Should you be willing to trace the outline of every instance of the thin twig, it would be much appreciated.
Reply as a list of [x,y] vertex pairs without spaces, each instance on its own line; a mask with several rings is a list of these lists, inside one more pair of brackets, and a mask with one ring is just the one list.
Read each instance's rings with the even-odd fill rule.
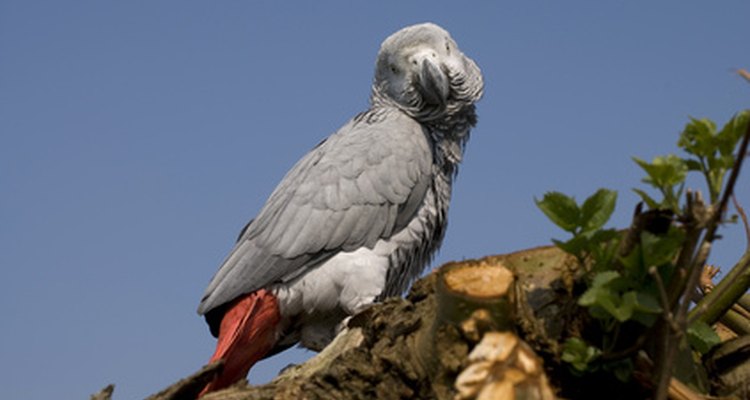
[[746,318],[732,309],[729,309],[722,315],[718,322],[720,324],[724,326],[728,331],[732,333],[736,336],[750,335],[750,321]]
[[737,199],[735,194],[733,194],[732,197],[733,204],[741,218],[742,219],[745,230],[747,242],[747,246],[750,250],[750,223],[748,222],[748,218],[743,207],[739,203]]
[[734,304],[731,308],[731,310],[732,310],[740,315],[746,319],[750,320],[750,311],[747,310],[738,304]]
[[662,351],[657,360],[657,377],[655,395],[656,400],[665,400],[667,396],[670,382],[672,378],[672,370],[673,366],[671,361],[674,357],[676,347],[671,345],[672,337],[679,334],[679,330],[670,307],[670,301],[668,297],[662,280],[655,267],[651,267],[648,272],[654,277],[659,293],[663,309],[663,324],[659,326],[663,334],[659,335],[662,343],[659,348]]
[[711,221],[708,227],[706,240],[713,241],[715,233],[726,209],[729,199],[733,194],[735,185],[744,161],[748,153],[748,147],[750,143],[750,125],[749,123],[747,129],[744,135],[737,154],[738,155],[735,163],[731,171],[729,179],[726,186],[717,210],[715,210],[716,214],[712,215]]
[[700,288],[703,293],[706,294],[711,291],[714,287],[713,278],[720,272],[720,268],[715,266],[710,265],[706,265],[703,270],[701,274],[700,281]]
[[749,82],[750,82],[750,72],[744,69],[738,69],[737,72],[738,74]]
[[710,253],[711,243],[704,235],[704,239],[696,255],[690,275],[686,286],[684,300],[679,305],[677,313],[675,315],[675,319],[679,325],[683,326],[687,325],[687,321],[686,317],[691,301],[689,294],[697,287],[700,279],[700,276]]
[[680,332],[679,328],[670,307],[670,301],[663,282],[656,268],[657,267],[651,266],[648,271],[655,281],[657,286],[663,310],[662,316],[667,327],[666,332],[662,337],[664,352],[662,355],[663,359],[659,360],[659,371],[656,389],[656,399],[665,399],[669,391],[670,382],[672,379],[672,365],[666,361],[674,358],[676,347],[670,345],[670,338],[677,336]]
[[[701,222],[696,220],[692,214],[688,213],[682,222],[686,233],[682,248],[675,265],[675,276],[672,278],[666,293],[670,296],[669,309],[675,309],[685,288],[687,274],[694,256],[696,248],[701,237]],[[686,195],[686,210],[694,210],[696,206],[694,198],[696,193],[688,189]]]
[[660,301],[663,309],[663,316],[666,321],[673,330],[677,330],[678,328],[675,323],[672,313],[669,307],[669,299],[662,279],[658,272],[656,267],[651,266],[648,271],[650,275],[652,275],[656,283],[660,297]]
[[113,391],[114,391],[114,386],[113,384],[109,384],[99,392],[95,394],[90,396],[90,400],[111,400]]
[[643,346],[648,338],[647,334],[641,334],[636,340],[633,344],[624,349],[613,352],[602,352],[598,360],[605,361],[615,361],[623,359],[630,356],[638,351],[642,350]]

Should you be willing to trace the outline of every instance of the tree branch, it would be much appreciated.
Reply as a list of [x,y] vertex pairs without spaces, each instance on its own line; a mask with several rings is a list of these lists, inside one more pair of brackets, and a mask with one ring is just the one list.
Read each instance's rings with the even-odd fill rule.
[[[685,287],[680,296],[682,300],[677,306],[677,310],[674,314],[674,320],[680,329],[676,331],[672,329],[662,329],[664,348],[657,361],[658,382],[655,394],[656,399],[663,400],[667,397],[669,382],[672,372],[674,355],[687,328],[688,318],[688,309],[691,302],[691,295],[697,286],[703,268],[710,252],[711,244],[716,237],[716,232],[722,221],[730,198],[734,192],[734,188],[747,153],[750,140],[750,123],[742,139],[736,159],[718,205],[712,211],[705,225],[706,231],[697,252],[691,259],[688,270],[688,276]],[[731,282],[733,289],[730,294],[722,295],[723,300],[732,302],[728,304],[713,305],[713,299],[721,296],[717,293],[724,290],[717,288],[702,300],[703,307],[697,307],[692,313],[701,312],[706,313],[710,309],[713,323],[748,289],[748,284],[741,281]],[[750,280],[750,268],[743,266],[738,274]],[[694,214],[693,204],[688,204],[688,213]],[[748,257],[743,257],[746,264]],[[699,221],[701,216],[695,216]],[[746,256],[750,255],[749,251]]]
[[701,321],[710,325],[716,322],[723,315],[737,302],[739,298],[745,294],[750,284],[750,249],[741,258],[728,274],[702,299],[698,303],[696,307],[690,312],[689,316],[690,320]]

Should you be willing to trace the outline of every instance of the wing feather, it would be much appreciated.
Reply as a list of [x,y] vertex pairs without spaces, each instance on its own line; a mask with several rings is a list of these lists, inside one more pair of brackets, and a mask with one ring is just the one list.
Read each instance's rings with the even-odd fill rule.
[[395,109],[377,121],[353,120],[301,159],[277,186],[258,215],[249,225],[210,283],[199,306],[199,313],[204,314],[239,296],[276,282],[289,281],[341,251],[350,251],[364,246],[373,247],[378,239],[388,237],[404,227],[422,204],[432,173],[432,151],[428,137],[417,122]]

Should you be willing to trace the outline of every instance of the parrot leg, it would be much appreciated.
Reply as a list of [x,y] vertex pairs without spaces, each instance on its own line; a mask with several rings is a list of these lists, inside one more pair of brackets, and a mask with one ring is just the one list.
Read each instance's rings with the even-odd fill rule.
[[277,299],[271,292],[262,289],[240,297],[231,303],[221,322],[219,335],[216,350],[209,362],[213,362],[222,359],[224,363],[224,368],[221,374],[206,386],[198,397],[210,392],[230,386],[246,376],[251,366],[267,355],[273,348],[278,338],[280,322],[281,318]]

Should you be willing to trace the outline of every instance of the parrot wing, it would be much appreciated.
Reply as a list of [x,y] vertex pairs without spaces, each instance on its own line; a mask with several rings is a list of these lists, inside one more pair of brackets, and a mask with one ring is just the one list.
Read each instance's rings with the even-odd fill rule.
[[372,248],[380,238],[387,238],[405,227],[414,216],[422,203],[432,176],[432,148],[426,132],[419,123],[395,109],[381,109],[360,114],[302,158],[285,176],[254,220],[250,222],[210,283],[198,308],[199,314],[205,314],[243,294],[252,292],[271,284],[292,280],[338,253],[352,251],[362,247]]

